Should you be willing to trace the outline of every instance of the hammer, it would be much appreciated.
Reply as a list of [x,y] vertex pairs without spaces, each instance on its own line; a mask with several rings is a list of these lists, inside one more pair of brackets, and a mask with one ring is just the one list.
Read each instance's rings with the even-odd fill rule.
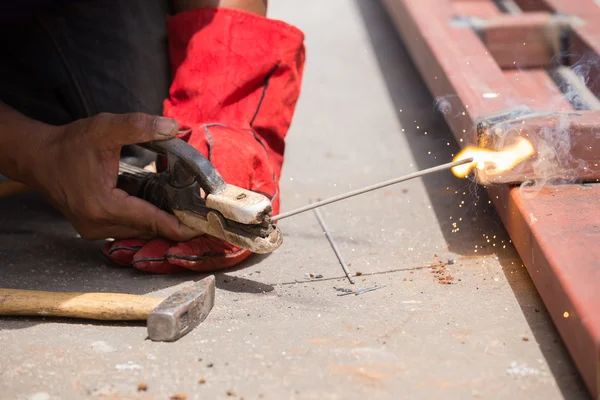
[[204,320],[210,312],[214,304],[215,292],[215,277],[211,275],[180,290],[165,299],[139,295],[107,293],[50,292],[30,290],[8,289],[0,289],[0,315],[35,316],[49,316],[79,318],[98,320],[127,321],[147,320],[148,337],[152,340],[172,342],[187,334]]

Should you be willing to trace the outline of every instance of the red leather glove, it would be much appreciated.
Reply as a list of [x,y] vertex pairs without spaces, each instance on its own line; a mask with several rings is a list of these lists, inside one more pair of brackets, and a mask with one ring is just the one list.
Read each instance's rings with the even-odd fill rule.
[[[212,9],[205,8],[182,12],[168,19],[170,56],[174,77],[170,90],[170,97],[164,102],[164,115],[175,119],[188,131],[180,136],[210,160],[227,183],[262,193],[272,200],[274,214],[279,213],[279,183],[285,144],[284,139],[290,125],[300,90],[305,54],[302,32],[287,24],[239,10],[220,8]],[[250,252],[209,236],[201,236],[185,243],[174,243],[161,239],[147,241],[136,239],[122,240],[107,244],[102,251],[117,264],[155,273],[167,273],[185,270],[210,271],[231,267],[249,256]]]

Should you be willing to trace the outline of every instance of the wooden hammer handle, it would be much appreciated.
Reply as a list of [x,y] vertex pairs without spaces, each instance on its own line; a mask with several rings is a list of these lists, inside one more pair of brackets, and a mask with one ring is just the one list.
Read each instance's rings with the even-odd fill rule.
[[50,292],[30,290],[6,289],[0,289],[0,315],[39,316],[54,316],[80,318],[99,320],[145,320],[152,311],[161,303],[163,299],[138,295],[107,293]]

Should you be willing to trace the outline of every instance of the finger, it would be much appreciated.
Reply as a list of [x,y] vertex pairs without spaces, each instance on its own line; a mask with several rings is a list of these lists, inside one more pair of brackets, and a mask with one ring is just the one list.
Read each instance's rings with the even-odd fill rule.
[[103,247],[102,251],[105,256],[119,266],[129,266],[132,264],[133,258],[136,252],[141,249],[146,242],[145,240],[137,239],[131,239],[127,240],[117,240],[113,242],[107,242]]
[[250,251],[236,247],[219,239],[214,238],[207,236],[202,236],[183,243],[176,244],[167,250],[166,257],[171,264],[180,266],[194,271],[205,272],[215,271],[231,267],[243,261],[252,254]]
[[172,243],[168,241],[160,239],[156,239],[146,243],[133,257],[132,266],[142,271],[154,273],[172,273],[185,271],[184,268],[169,263],[165,256],[167,250],[171,247]]
[[[174,120],[169,118],[141,113],[131,113],[127,114],[100,114],[97,117],[104,126],[102,131],[109,136],[110,144],[125,145],[143,143],[158,140],[164,140],[172,138],[176,136],[178,129],[178,123]],[[106,141],[106,137],[100,139]]]
[[181,223],[176,217],[161,210],[150,203],[136,197],[128,195],[127,193],[119,189],[113,189],[113,194],[115,197],[115,201],[110,202],[112,210],[109,210],[116,220],[122,225],[144,232],[146,236],[155,237],[160,237],[176,241],[185,241],[195,237],[201,234],[201,232],[196,231]]

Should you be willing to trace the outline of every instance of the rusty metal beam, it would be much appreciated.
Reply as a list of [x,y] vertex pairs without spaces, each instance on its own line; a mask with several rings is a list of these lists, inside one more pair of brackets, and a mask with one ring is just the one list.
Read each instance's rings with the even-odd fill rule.
[[[561,167],[564,159],[580,159],[580,148],[595,147],[597,140],[594,135],[584,135],[585,128],[578,137],[577,143],[565,150],[566,143],[553,140],[559,132],[548,132],[545,125],[528,124],[526,129],[487,130],[487,134],[502,133],[499,138],[490,138],[473,129],[477,126],[491,126],[500,122],[506,127],[517,127],[525,119],[537,121],[543,116],[535,112],[557,113],[571,110],[564,106],[568,103],[555,85],[546,80],[547,87],[553,87],[555,93],[544,102],[546,107],[542,109],[531,101],[541,97],[538,93],[550,93],[538,77],[528,76],[528,91],[523,91],[524,86],[505,75],[510,72],[501,68],[475,30],[457,26],[457,15],[450,1],[423,0],[413,4],[405,0],[384,0],[404,40],[428,87],[438,100],[438,104],[453,132],[463,145],[492,145],[503,144],[516,135],[532,136],[536,138],[534,145],[541,155],[556,152],[561,157],[554,157],[556,164],[539,167],[540,159],[533,159],[525,162],[521,168],[527,174],[512,174],[494,178],[493,183],[517,183],[520,177],[540,181],[549,178],[547,171],[552,171],[552,178],[567,180],[577,178],[594,181],[600,178],[600,171],[589,167],[600,162],[600,153],[586,152],[582,162]],[[557,130],[566,131],[579,128],[576,123],[573,127],[557,124]],[[571,121],[569,114],[556,117],[561,121]],[[519,20],[523,19],[523,14],[514,16]],[[553,160],[543,159],[547,165]],[[573,93],[578,88],[568,87]],[[565,176],[555,176],[563,171]],[[532,133],[531,129],[543,129]],[[572,150],[574,154],[563,154]]]
[[461,12],[453,20],[453,26],[473,29],[478,35],[500,68],[505,69],[515,69],[548,67],[556,63],[560,53],[562,36],[569,30],[574,18],[559,16],[546,12],[525,13],[516,15],[510,14],[504,14],[497,10],[497,14],[482,18]]
[[594,398],[599,398],[600,394],[600,248],[600,219],[597,214],[600,201],[600,186],[560,185],[545,187],[540,190],[513,188],[503,185],[489,187],[488,191],[515,246],[583,379]]
[[[514,15],[501,14],[497,1],[487,0],[456,1],[446,0],[383,0],[422,76],[461,146],[479,145],[497,149],[507,144],[517,136],[529,137],[538,152],[538,158],[521,164],[517,170],[500,178],[494,178],[496,183],[554,180],[598,181],[600,174],[600,116],[589,88],[576,82],[566,85],[570,96],[563,96],[564,84],[557,85],[545,69],[516,69],[505,62],[510,46],[527,34],[531,41],[532,54],[519,56],[529,66],[537,65],[547,67],[550,53],[557,53],[555,39],[539,36],[556,15],[548,14],[558,11],[568,15],[568,31],[587,49],[600,53],[600,13],[591,9],[592,0],[513,0],[524,12]],[[590,391],[596,397],[600,396],[600,211],[600,186],[571,184],[525,188],[497,184],[488,186],[488,191],[517,249]],[[472,26],[465,26],[465,17],[487,18],[486,36]],[[573,97],[578,95],[592,106],[582,109],[573,106]],[[517,9],[513,4],[504,11]],[[536,28],[527,28],[529,21]],[[559,25],[564,30],[564,18]],[[546,155],[554,161],[543,160]]]

